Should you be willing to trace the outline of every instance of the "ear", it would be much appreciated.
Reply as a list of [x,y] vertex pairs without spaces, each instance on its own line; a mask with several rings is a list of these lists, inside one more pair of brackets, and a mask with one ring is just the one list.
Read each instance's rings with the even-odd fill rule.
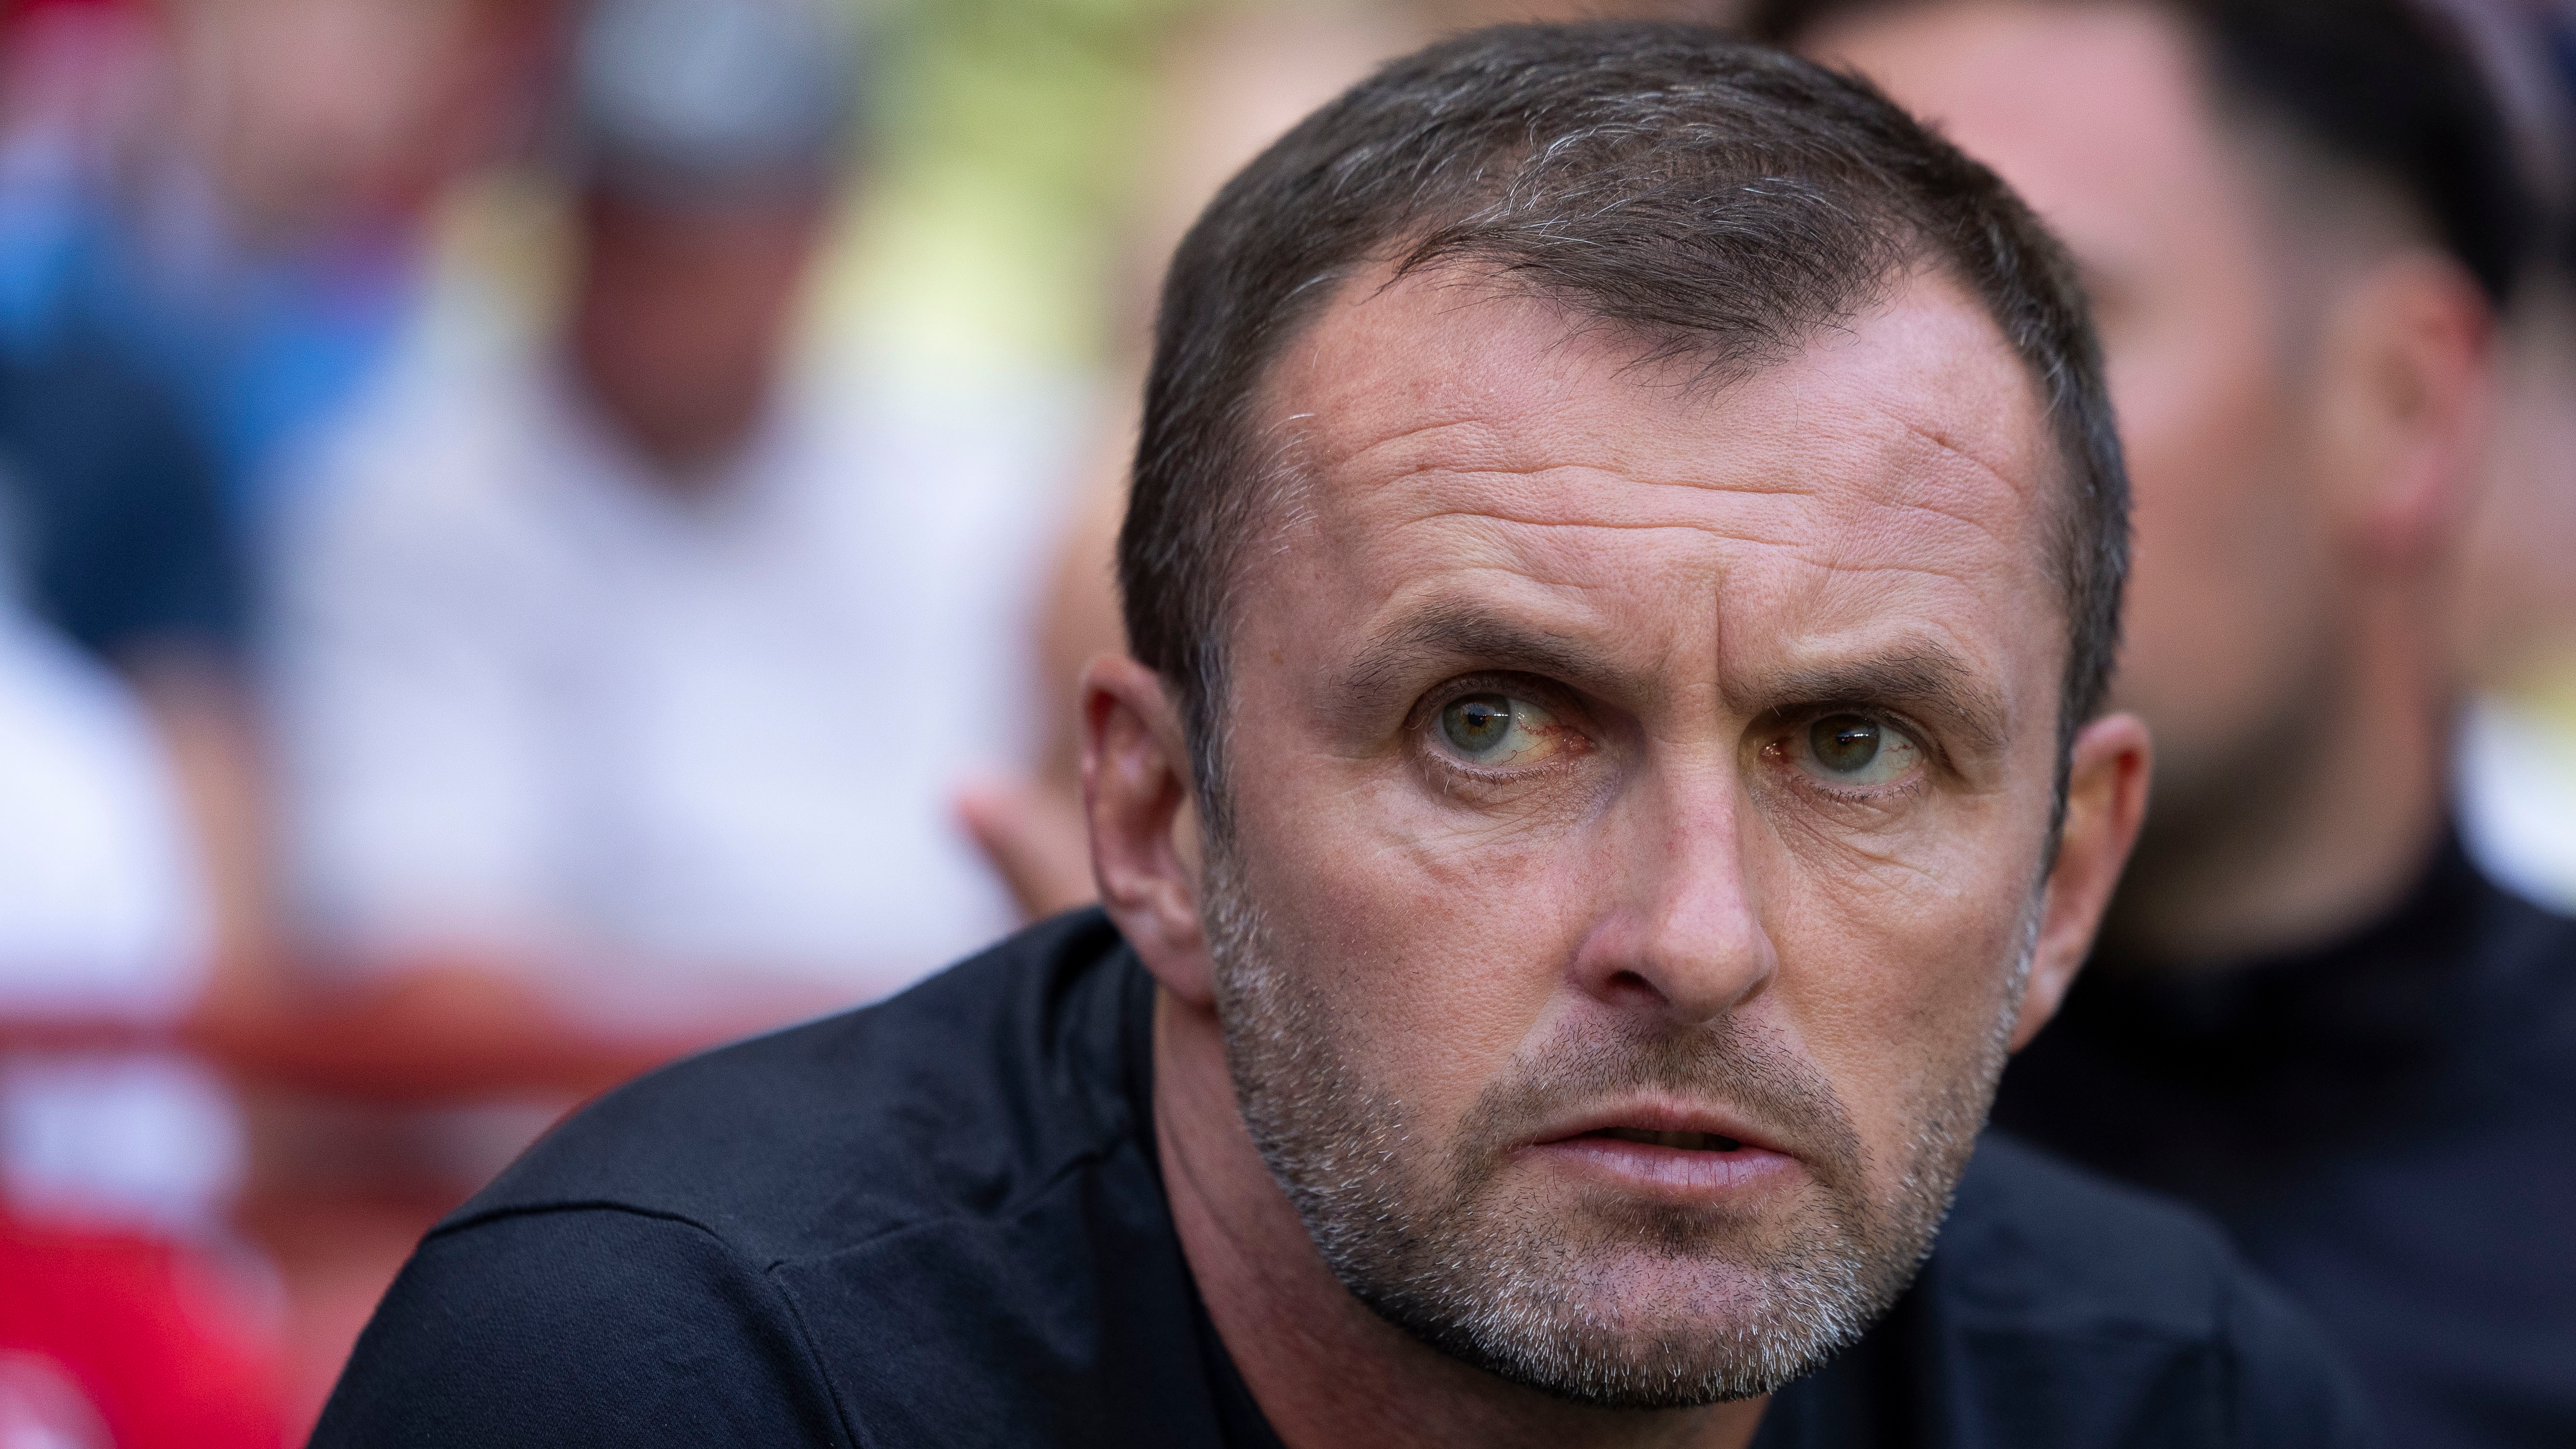
[[2074,741],[2059,846],[2043,889],[2041,917],[2028,981],[2010,1045],[2016,1053],[2032,1039],[2057,1010],[2089,952],[2098,927],[2146,815],[2152,749],[2146,726],[2133,714],[2114,714],[2087,723]]
[[2441,555],[2465,512],[2478,471],[2490,410],[2496,326],[2492,309],[2474,280],[2447,258],[2411,253],[2373,267],[2344,292],[2329,316],[2318,361],[2320,450],[2355,545],[2371,564],[2395,572],[2419,571]]
[[1199,910],[1201,863],[1188,753],[1177,710],[1159,676],[1130,657],[1102,655],[1085,667],[1079,688],[1083,803],[1102,906],[1161,985],[1186,1004],[1213,1008],[1213,973]]

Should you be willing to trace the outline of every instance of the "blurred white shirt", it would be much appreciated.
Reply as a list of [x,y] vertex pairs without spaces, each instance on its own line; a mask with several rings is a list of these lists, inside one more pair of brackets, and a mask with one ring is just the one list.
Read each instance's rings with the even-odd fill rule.
[[2454,768],[2460,829],[2469,852],[2492,877],[2527,898],[2563,913],[2576,914],[2576,714],[2563,707],[2576,699],[2574,688],[2555,712],[2542,702],[2491,696],[2472,700],[2464,711],[2456,741]]
[[0,598],[0,1014],[41,1019],[104,1018],[137,1023],[167,1023],[183,1012],[202,988],[208,965],[209,926],[202,884],[173,781],[158,739],[121,681],[9,600]]
[[[205,887],[174,781],[156,735],[120,680],[25,613],[0,588],[0,1022],[42,1028],[167,1027],[195,1003],[210,966],[211,930]],[[244,1160],[241,1132],[229,1095],[205,1066],[171,1050],[99,1048],[0,1052],[0,1192],[12,1212],[51,1219],[186,1235],[207,1230],[238,1182]]]
[[1041,734],[1031,615],[1063,507],[1076,396],[1033,384],[933,385],[854,361],[809,372],[732,467],[693,497],[660,486],[545,365],[466,352],[421,355],[317,453],[276,563],[273,673],[295,880],[325,938],[361,963],[450,950],[539,964],[564,999],[613,1020],[650,1021],[766,990],[855,1001],[885,993],[998,937],[1015,923],[1007,896],[953,818],[953,790],[976,770],[1023,769]]

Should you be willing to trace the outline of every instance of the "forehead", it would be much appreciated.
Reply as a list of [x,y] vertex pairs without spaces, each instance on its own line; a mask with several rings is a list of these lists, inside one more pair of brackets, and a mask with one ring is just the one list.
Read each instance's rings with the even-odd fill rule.
[[1644,345],[1538,303],[1447,275],[1351,287],[1284,357],[1264,397],[1306,480],[1274,560],[1290,582],[1324,583],[1331,607],[1389,612],[1461,589],[1518,599],[1588,634],[1658,620],[1626,638],[1631,645],[1751,659],[1842,634],[1930,628],[1990,661],[2019,641],[2055,655],[2064,637],[2046,542],[2059,466],[2030,377],[1983,309],[1947,280],[1925,275],[1894,282],[1882,306],[1814,337],[1792,356],[1740,380],[1711,384],[1691,358],[1643,364]]

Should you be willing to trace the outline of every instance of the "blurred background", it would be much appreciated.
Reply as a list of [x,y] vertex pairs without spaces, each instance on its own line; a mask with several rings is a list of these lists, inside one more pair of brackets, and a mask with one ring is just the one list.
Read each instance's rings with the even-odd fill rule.
[[[0,1446],[300,1441],[376,1300],[417,1238],[572,1105],[677,1053],[881,996],[1090,889],[1069,805],[1071,676],[1118,635],[1106,570],[1160,262],[1216,185],[1281,129],[1383,60],[1448,30],[1505,19],[1668,12],[1723,19],[1724,5],[1200,0],[18,0],[0,11]],[[2512,311],[2487,480],[2453,569],[2461,832],[2487,871],[2533,897],[2576,906],[2576,310],[2563,233]],[[2460,0],[2517,125],[2534,188],[2564,211],[2576,69],[2576,10],[2533,0]]]

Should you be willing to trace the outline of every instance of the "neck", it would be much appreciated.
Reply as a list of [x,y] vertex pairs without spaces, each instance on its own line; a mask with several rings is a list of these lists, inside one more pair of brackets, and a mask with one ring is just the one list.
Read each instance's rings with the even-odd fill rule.
[[1288,1199],[1269,1174],[1241,1118],[1214,1014],[1161,994],[1156,1009],[1154,1111],[1159,1156],[1179,1241],[1212,1320],[1263,1414],[1289,1449],[1379,1446],[1565,1446],[1570,1449],[1646,1446],[1741,1449],[1750,1443],[1766,1401],[1757,1400],[1684,1410],[1610,1410],[1574,1405],[1503,1380],[1436,1351],[1379,1317],[1346,1290],[1324,1262]]
[[2197,784],[2190,799],[2157,802],[2103,929],[2104,955],[2120,969],[2173,973],[2218,970],[2329,943],[2393,908],[2416,883],[2444,827],[2447,693],[2417,599],[2393,592],[2371,599],[2353,623],[2347,667],[2337,671],[2340,687],[2300,702],[2300,716],[2268,746]]
[[743,452],[770,415],[777,380],[772,369],[704,370],[691,386],[681,387],[636,366],[619,348],[632,345],[585,310],[576,313],[565,357],[572,380],[594,418],[648,466],[654,483],[680,496],[703,494],[720,482],[728,464]]
[[684,416],[626,405],[623,399],[593,387],[592,397],[599,414],[636,458],[644,462],[653,482],[668,492],[689,497],[708,493],[720,483],[730,464],[750,442],[763,413],[761,399],[747,398],[718,412],[712,409]]

